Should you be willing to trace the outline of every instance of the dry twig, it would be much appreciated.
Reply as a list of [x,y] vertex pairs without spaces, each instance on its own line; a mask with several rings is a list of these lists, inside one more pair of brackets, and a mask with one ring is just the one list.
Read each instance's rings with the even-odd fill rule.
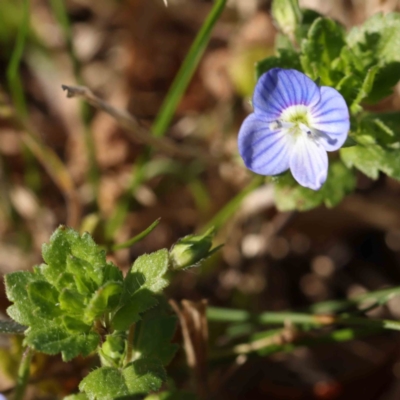
[[67,90],[67,98],[81,97],[94,107],[105,112],[114,118],[127,132],[130,139],[136,142],[140,142],[153,147],[169,155],[187,159],[196,158],[208,163],[215,163],[219,161],[207,154],[201,152],[199,149],[177,144],[165,137],[161,138],[153,136],[151,132],[140,124],[137,119],[125,110],[118,109],[96,96],[91,90],[83,86],[74,86],[62,85],[63,90]]

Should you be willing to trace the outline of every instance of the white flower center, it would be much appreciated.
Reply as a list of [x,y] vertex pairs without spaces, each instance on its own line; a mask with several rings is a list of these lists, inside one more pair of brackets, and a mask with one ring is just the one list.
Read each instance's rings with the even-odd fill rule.
[[292,135],[295,139],[300,135],[305,134],[311,139],[315,140],[317,142],[320,137],[325,135],[324,133],[310,126],[310,117],[308,107],[304,105],[295,105],[285,109],[281,114],[280,118],[270,123],[269,128],[273,130],[281,129],[286,131],[286,133]]

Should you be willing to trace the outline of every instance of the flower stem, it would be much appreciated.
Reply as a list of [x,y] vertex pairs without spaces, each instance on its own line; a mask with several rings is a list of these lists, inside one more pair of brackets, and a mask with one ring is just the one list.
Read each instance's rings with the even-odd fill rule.
[[19,367],[18,372],[17,381],[14,394],[14,400],[23,400],[28,382],[29,377],[30,373],[30,365],[34,351],[29,347],[27,347],[22,357],[21,363]]
[[[216,0],[210,12],[202,26],[193,43],[170,88],[163,103],[156,119],[151,128],[152,134],[157,137],[164,136],[175,113],[177,107],[196,69],[207,46],[213,29],[223,11],[226,4],[227,0]],[[145,179],[145,167],[151,156],[152,150],[148,145],[136,162],[132,170],[132,175],[128,190],[121,199],[113,215],[108,221],[105,232],[107,239],[111,239],[124,220],[129,208],[132,196]]]
[[165,133],[171,121],[180,100],[189,83],[202,56],[207,46],[213,27],[218,20],[226,4],[227,0],[217,0],[214,4],[212,9],[206,20],[202,26],[191,47],[162,105],[161,109],[152,127],[153,136],[163,136]]

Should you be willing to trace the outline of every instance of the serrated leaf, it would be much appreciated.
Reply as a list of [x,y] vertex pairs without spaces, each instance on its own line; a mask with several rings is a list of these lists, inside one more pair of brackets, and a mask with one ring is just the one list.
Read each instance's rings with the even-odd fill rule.
[[136,325],[134,340],[134,348],[141,358],[155,358],[161,361],[162,365],[168,365],[177,351],[178,345],[170,343],[175,332],[177,320],[175,316],[164,315],[163,311],[159,310],[158,314],[154,308],[152,315],[148,316],[145,314],[143,319]]
[[[43,273],[49,282],[56,285],[60,275],[67,271],[68,258],[72,256],[81,260],[81,266],[84,270],[84,274],[96,283],[96,286],[100,286],[103,281],[103,277],[104,269],[106,265],[105,252],[97,246],[89,234],[85,233],[81,236],[77,232],[72,229],[61,226],[52,234],[49,244],[44,244],[42,248],[42,254],[46,264],[42,269]],[[82,270],[80,272],[79,267],[72,272],[83,276]]]
[[380,13],[373,16],[365,22],[362,26],[353,28],[349,33],[347,37],[347,42],[350,47],[351,51],[349,55],[354,68],[361,72],[366,71],[375,65],[379,66],[379,70],[376,75],[372,90],[366,100],[370,102],[376,102],[390,94],[394,85],[400,80],[400,54],[398,50],[400,46],[400,13],[394,13],[382,14]]
[[339,161],[334,161],[329,166],[329,172],[327,180],[319,191],[315,191],[301,186],[295,182],[291,175],[287,173],[282,176],[278,177],[275,186],[275,199],[277,208],[281,211],[286,211],[295,210],[304,211],[309,210],[318,206],[324,204],[328,207],[333,207],[339,203],[344,197],[347,194],[354,190],[356,181],[355,180],[354,172],[350,170]]
[[85,308],[85,297],[78,292],[74,290],[66,288],[61,291],[59,298],[60,308],[65,311],[70,315],[79,317],[83,317],[83,311]]
[[70,334],[83,333],[87,333],[91,330],[91,326],[84,323],[80,320],[67,315],[62,317],[62,321],[65,328]]
[[42,317],[46,319],[52,319],[60,316],[61,312],[59,305],[58,298],[59,293],[54,287],[47,282],[43,281],[35,281],[37,282],[32,282],[27,285],[27,290],[29,298],[31,302],[36,308],[34,314]]
[[36,281],[38,277],[27,271],[19,271],[5,275],[5,280],[6,294],[9,300],[15,303],[7,309],[8,315],[17,322],[27,326],[36,321],[36,319],[33,315],[35,307],[31,302],[28,295],[27,288],[28,284]]
[[95,281],[91,279],[92,266],[86,261],[70,254],[66,260],[67,270],[73,277],[77,288],[80,294],[88,294],[92,293],[97,289],[97,285]]
[[39,329],[32,329],[28,330],[25,340],[25,344],[29,345],[36,350],[48,354],[53,355],[61,352],[64,361],[68,361],[81,354],[83,356],[87,356],[96,349],[99,343],[99,336],[95,333],[82,333],[72,334],[63,327],[51,325],[49,326],[45,326]]
[[353,136],[358,144],[355,146],[341,149],[340,154],[343,161],[347,166],[356,168],[372,179],[377,179],[380,171],[396,179],[400,179],[400,159],[399,155],[400,147],[400,114],[396,112],[390,112],[388,113],[369,113],[361,116],[358,121],[357,129]]
[[168,281],[164,276],[168,269],[169,257],[167,249],[163,249],[152,253],[140,256],[134,263],[131,269],[125,279],[124,284],[129,293],[133,293],[140,289],[147,289],[155,293],[158,293],[167,286]]
[[372,144],[365,146],[360,144],[356,146],[341,149],[340,154],[343,161],[348,167],[355,167],[372,179],[377,179],[380,171],[396,179],[400,179],[400,163],[399,150],[396,150],[385,148],[377,144]]
[[117,330],[122,331],[128,330],[131,325],[136,322],[140,319],[140,314],[148,309],[157,305],[157,300],[152,292],[147,289],[142,289],[132,295],[125,303],[117,312],[113,318],[112,323],[113,328]]
[[98,246],[88,232],[82,234],[79,240],[72,242],[71,247],[73,255],[88,262],[92,266],[87,271],[91,279],[99,285],[101,285],[104,281],[104,271],[107,264],[105,255],[105,251]]
[[131,396],[158,390],[163,382],[166,378],[165,372],[160,363],[155,360],[141,359],[128,364],[123,370],[111,367],[104,367],[96,369],[83,379],[79,386],[80,390],[86,393],[90,400],[113,400],[120,397]]
[[93,294],[89,302],[84,311],[84,316],[85,320],[89,323],[93,321],[96,318],[104,314],[105,312],[114,308],[118,305],[123,288],[121,282],[107,282]]
[[[42,245],[42,255],[47,265],[43,265],[42,272],[50,283],[54,284],[57,282],[58,278],[66,269],[66,260],[71,251],[69,242],[67,238],[70,230],[64,226],[60,226],[52,235],[50,238],[50,242]],[[76,231],[74,235],[78,235]]]
[[323,85],[333,86],[342,78],[343,73],[332,68],[334,62],[338,59],[345,44],[344,28],[334,21],[327,18],[317,18],[311,26],[306,39],[301,44],[302,55],[300,58],[303,70],[309,76],[314,79],[320,78]]

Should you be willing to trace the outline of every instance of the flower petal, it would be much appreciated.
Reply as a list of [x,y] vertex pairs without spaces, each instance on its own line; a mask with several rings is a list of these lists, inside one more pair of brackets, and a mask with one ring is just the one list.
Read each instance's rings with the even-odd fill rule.
[[290,161],[290,168],[293,176],[300,185],[315,190],[319,190],[327,178],[328,166],[328,157],[325,149],[314,140],[306,134],[303,134],[298,137],[293,149]]
[[270,130],[269,125],[261,116],[254,114],[250,114],[244,121],[239,132],[238,141],[239,152],[244,161],[246,167],[256,173],[263,175],[277,175],[289,169],[289,163],[293,142],[292,137],[283,130],[279,129],[274,130]]
[[350,126],[349,115],[349,111],[346,102],[340,93],[331,87],[322,86],[320,89],[321,95],[320,101],[314,106],[310,108],[310,126],[315,129],[321,131],[319,138],[321,145],[328,151],[333,151],[339,149],[344,143],[347,137]]
[[289,69],[273,68],[261,76],[257,83],[253,98],[253,105],[256,114],[263,114],[269,123],[279,118],[280,114],[288,107],[301,104],[305,105],[312,106],[319,102],[320,98],[320,94],[318,86],[312,80],[302,73],[298,71]]

